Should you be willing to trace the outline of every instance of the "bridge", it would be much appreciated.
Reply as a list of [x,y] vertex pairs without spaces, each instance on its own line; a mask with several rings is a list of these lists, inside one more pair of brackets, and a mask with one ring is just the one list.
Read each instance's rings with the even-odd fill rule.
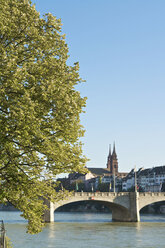
[[139,213],[142,208],[150,204],[161,201],[165,201],[165,192],[142,192],[144,193],[136,192],[120,192],[116,193],[108,192],[73,192],[73,194],[67,198],[58,202],[54,203],[46,201],[45,200],[45,204],[48,206],[48,210],[45,211],[44,216],[44,221],[47,222],[54,222],[54,211],[61,206],[65,205],[69,203],[84,201],[95,201],[103,203],[112,210],[112,220],[114,221],[125,222],[139,222],[140,220],[140,215]]

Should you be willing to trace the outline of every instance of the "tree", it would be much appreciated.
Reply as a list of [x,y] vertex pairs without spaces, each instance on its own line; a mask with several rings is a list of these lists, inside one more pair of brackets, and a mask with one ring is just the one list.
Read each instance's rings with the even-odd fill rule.
[[82,145],[78,138],[83,137],[84,131],[80,123],[80,114],[85,106],[86,98],[81,97],[75,86],[82,81],[79,75],[79,64],[76,63],[72,66],[67,65],[68,53],[68,48],[65,40],[65,36],[61,34],[61,21],[52,15],[48,14],[41,18],[39,14],[29,0],[1,0],[0,9],[0,117],[0,203],[8,201],[22,211],[23,217],[29,221],[28,228],[28,232],[33,233],[40,232],[43,225],[42,220],[43,212],[45,208],[42,197],[53,200],[59,200],[65,196],[65,191],[55,192],[55,186],[52,182],[54,177],[61,173],[69,173],[74,171],[83,172],[86,159],[82,154]]
[[110,184],[108,183],[99,183],[98,188],[99,191],[102,192],[109,192],[110,190]]

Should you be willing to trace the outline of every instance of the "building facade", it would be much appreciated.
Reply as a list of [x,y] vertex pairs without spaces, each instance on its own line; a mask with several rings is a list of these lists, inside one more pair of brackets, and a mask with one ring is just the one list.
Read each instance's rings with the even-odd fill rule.
[[[145,192],[159,192],[162,190],[162,186],[165,181],[165,166],[159,166],[157,167],[149,168],[147,169],[141,168],[136,172],[137,184],[138,188]],[[123,177],[122,184],[122,190],[127,191],[128,191],[133,187],[135,186],[135,171],[133,170],[132,169],[124,179]]]
[[85,190],[90,191],[94,191],[98,190],[101,184],[105,184],[106,187],[101,187],[112,191],[126,191],[130,191],[134,190],[136,184],[137,185],[138,189],[145,192],[158,192],[162,190],[162,186],[165,181],[165,166],[160,166],[147,169],[141,168],[136,172],[136,183],[135,182],[135,171],[133,168],[129,173],[123,172],[119,172],[119,167],[115,144],[113,146],[113,150],[111,153],[111,146],[109,146],[109,151],[107,159],[106,168],[87,168],[89,172],[85,174],[77,173],[73,173],[69,175],[69,180],[70,184],[77,183],[83,183],[85,187]]

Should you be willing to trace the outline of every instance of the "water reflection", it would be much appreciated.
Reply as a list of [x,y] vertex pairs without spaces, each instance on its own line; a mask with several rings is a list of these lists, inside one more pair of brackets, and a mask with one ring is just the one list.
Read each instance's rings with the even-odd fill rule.
[[54,238],[54,237],[56,233],[56,225],[53,224],[55,223],[50,223],[46,225],[48,230],[48,237],[49,239]]
[[137,232],[140,231],[141,225],[140,221],[139,223],[138,221],[136,224],[135,222],[135,227]]

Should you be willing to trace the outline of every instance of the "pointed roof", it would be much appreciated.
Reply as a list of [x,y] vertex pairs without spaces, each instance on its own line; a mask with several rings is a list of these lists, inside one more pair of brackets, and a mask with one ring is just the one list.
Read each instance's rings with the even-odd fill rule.
[[113,152],[113,153],[111,154],[116,155],[115,143],[114,141]]
[[111,156],[111,145],[109,143],[109,153],[108,158],[112,157]]

